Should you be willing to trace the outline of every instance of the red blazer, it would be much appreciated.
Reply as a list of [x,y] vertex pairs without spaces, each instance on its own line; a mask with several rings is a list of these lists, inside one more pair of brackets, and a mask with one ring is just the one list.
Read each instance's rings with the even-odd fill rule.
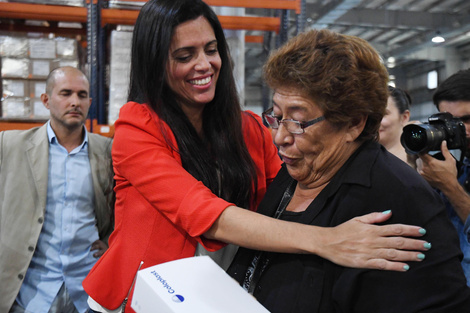
[[[108,309],[116,309],[131,292],[131,286],[141,261],[144,261],[141,269],[172,260],[193,256],[198,242],[211,251],[217,250],[225,245],[221,242],[205,239],[202,235],[209,229],[225,208],[233,204],[219,198],[186,171],[182,166],[180,156],[167,142],[177,148],[175,137],[169,127],[146,105],[130,102],[121,108],[119,118],[115,124],[115,135],[112,150],[112,155],[116,181],[115,228],[109,239],[109,248],[92,269],[83,283],[86,292],[96,301]],[[256,206],[264,195],[268,185],[274,178],[280,168],[281,164],[269,130],[263,126],[260,117],[251,112],[244,112],[242,118],[245,141],[250,154],[257,168],[258,177]],[[130,298],[126,309],[132,312]]]

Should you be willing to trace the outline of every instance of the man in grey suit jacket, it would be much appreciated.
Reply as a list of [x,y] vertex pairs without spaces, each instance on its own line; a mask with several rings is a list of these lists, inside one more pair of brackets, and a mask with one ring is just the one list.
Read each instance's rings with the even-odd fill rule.
[[88,133],[84,125],[91,103],[88,80],[82,72],[72,67],[62,67],[51,72],[46,82],[46,92],[41,97],[43,103],[50,111],[50,120],[43,126],[24,131],[0,131],[0,313],[15,312],[86,312],[88,307],[86,303],[87,296],[80,283],[96,261],[107,248],[107,240],[113,228],[114,185],[111,154],[112,140],[96,134]]

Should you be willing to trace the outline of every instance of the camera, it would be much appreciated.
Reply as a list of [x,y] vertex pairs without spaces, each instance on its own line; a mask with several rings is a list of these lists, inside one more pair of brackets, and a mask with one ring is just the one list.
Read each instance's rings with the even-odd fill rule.
[[428,117],[428,123],[418,124],[411,124],[404,127],[403,132],[400,139],[403,146],[408,154],[416,154],[440,150],[441,144],[443,140],[446,140],[448,149],[461,149],[465,154],[466,144],[466,131],[465,126],[462,121],[458,118],[453,117],[450,113],[444,112],[446,113],[437,113]]

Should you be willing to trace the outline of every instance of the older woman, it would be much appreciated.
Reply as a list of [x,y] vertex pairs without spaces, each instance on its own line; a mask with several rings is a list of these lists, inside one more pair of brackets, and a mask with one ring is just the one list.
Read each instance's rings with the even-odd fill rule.
[[424,225],[429,231],[424,238],[433,243],[433,249],[426,254],[426,262],[414,262],[405,274],[374,270],[353,269],[334,264],[328,259],[313,255],[270,253],[241,249],[228,271],[271,312],[470,312],[470,291],[466,286],[465,278],[459,263],[461,255],[456,234],[446,216],[438,196],[424,180],[410,167],[393,156],[377,143],[378,131],[386,109],[388,74],[377,52],[366,42],[356,37],[342,35],[326,30],[305,32],[294,38],[270,57],[265,69],[266,81],[274,89],[273,108],[264,113],[265,120],[272,127],[274,140],[284,164],[261,202],[258,212],[283,220],[319,226],[335,226],[355,216],[381,209],[394,209],[394,215],[390,222],[408,223]]

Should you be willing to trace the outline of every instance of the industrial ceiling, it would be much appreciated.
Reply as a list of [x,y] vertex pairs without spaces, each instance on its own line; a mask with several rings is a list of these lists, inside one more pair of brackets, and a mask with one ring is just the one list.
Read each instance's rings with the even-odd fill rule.
[[[470,0],[306,0],[302,19],[305,19],[305,30],[312,28],[327,28],[340,33],[361,37],[369,42],[380,52],[391,72],[405,69],[409,72],[436,68],[442,65],[449,56],[450,51],[463,61],[470,61]],[[247,84],[256,84],[260,81],[259,72],[259,64],[263,62],[266,55],[266,47],[261,51],[248,45],[246,60],[247,67],[246,76]],[[296,21],[300,17],[290,11],[289,16],[289,37],[295,35],[296,29]],[[438,43],[431,42],[436,35],[442,36],[446,41]]]
[[[464,57],[469,58],[470,44],[470,0],[365,0],[323,1],[307,0],[306,16],[309,27],[325,27],[344,34],[359,36],[373,44],[375,48],[379,50],[385,58],[391,57],[395,58],[396,65],[411,60],[438,61],[445,57],[442,53],[442,47],[453,47]],[[442,43],[435,43],[430,40],[438,34],[446,40]]]

